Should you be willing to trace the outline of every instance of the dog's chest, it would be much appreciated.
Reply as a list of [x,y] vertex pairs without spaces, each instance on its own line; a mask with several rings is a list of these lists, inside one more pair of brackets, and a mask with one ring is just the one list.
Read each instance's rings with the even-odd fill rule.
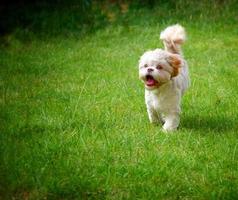
[[164,110],[166,102],[166,96],[165,96],[162,94],[156,94],[151,92],[149,93],[146,92],[145,97],[146,103],[148,107],[149,105],[149,107],[154,109],[158,111],[160,111]]
[[145,99],[147,106],[148,107],[157,111],[158,112],[167,112],[171,110],[176,110],[178,105],[178,100],[179,102],[178,96],[174,90],[168,89],[167,90],[161,91],[145,91]]

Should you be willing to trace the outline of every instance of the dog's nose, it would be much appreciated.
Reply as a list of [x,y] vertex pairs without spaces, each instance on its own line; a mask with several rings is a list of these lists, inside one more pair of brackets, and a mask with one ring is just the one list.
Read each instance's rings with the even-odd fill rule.
[[154,71],[152,68],[148,68],[147,71],[147,72],[151,72]]

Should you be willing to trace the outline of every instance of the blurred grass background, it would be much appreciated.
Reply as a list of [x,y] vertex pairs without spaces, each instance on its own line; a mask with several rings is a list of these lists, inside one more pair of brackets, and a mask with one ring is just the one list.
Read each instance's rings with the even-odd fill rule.
[[31,1],[23,0],[21,1],[6,1],[2,3],[0,9],[1,13],[0,26],[0,30],[2,34],[6,34],[10,32],[21,32],[22,36],[29,34],[45,37],[47,35],[52,37],[63,34],[68,35],[74,34],[78,37],[80,32],[88,34],[88,32],[93,32],[108,25],[118,25],[127,26],[135,24],[148,25],[152,25],[165,22],[177,20],[178,22],[185,21],[196,23],[198,20],[204,23],[224,23],[230,25],[237,23],[237,0],[213,0],[207,1],[203,0],[199,1],[167,0],[157,0],[130,0],[126,1],[112,0],[101,1],[91,0],[75,0],[67,1],[63,0],[37,1],[38,0]]
[[[237,0],[223,1],[219,0],[205,1],[172,0],[166,1],[61,1],[6,1],[0,5],[0,21],[1,41],[0,52],[0,199],[237,199],[238,193],[238,137],[237,130],[238,102],[237,81],[238,29]],[[188,40],[182,49],[189,64],[192,83],[190,88],[183,99],[183,110],[180,129],[174,134],[163,134],[158,126],[149,125],[144,103],[144,89],[138,78],[137,66],[139,57],[146,49],[163,48],[158,35],[165,27],[175,23],[183,24],[188,33]]]

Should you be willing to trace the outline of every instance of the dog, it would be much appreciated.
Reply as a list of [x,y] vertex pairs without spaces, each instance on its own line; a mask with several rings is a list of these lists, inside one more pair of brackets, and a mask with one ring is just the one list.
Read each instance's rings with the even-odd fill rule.
[[144,83],[145,87],[145,102],[149,119],[151,123],[156,123],[162,122],[163,126],[163,131],[167,132],[176,130],[179,126],[181,109],[181,99],[184,93],[188,89],[190,82],[188,66],[186,61],[183,57],[181,46],[186,40],[186,36],[185,29],[181,25],[178,24],[167,27],[160,35],[160,38],[163,42],[165,50],[160,49],[150,50],[146,52],[140,57],[139,64],[139,79]]

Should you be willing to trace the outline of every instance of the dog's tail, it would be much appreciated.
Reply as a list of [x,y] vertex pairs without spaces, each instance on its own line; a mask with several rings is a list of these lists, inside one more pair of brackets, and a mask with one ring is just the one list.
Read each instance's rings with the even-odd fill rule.
[[169,52],[182,55],[181,46],[185,41],[186,40],[186,36],[185,29],[180,25],[178,24],[167,27],[164,31],[162,31],[160,35],[160,39],[163,41],[165,48],[165,50],[169,51]]

